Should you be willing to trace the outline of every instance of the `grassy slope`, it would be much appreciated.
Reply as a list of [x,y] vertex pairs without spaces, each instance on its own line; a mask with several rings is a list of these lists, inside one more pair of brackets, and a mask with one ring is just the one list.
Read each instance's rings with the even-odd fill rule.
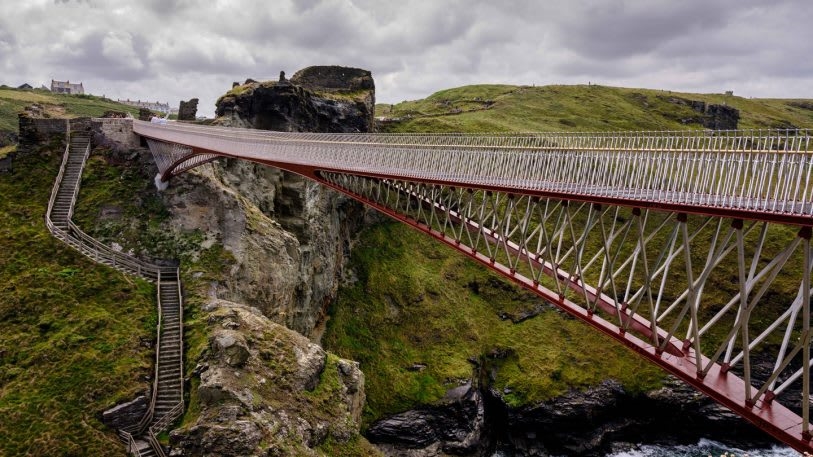
[[[805,100],[750,99],[714,94],[688,94],[656,90],[617,88],[601,86],[544,86],[540,87],[493,85],[478,85],[440,91],[422,100],[404,102],[394,105],[376,105],[377,116],[398,117],[413,116],[406,121],[385,126],[385,130],[397,132],[442,131],[489,132],[512,131],[565,131],[650,130],[683,130],[689,128],[700,128],[698,124],[683,125],[679,120],[699,116],[687,106],[669,102],[670,98],[680,98],[728,105],[741,110],[740,128],[813,127],[813,110],[792,105]],[[487,109],[488,101],[493,102]]]
[[129,112],[137,116],[138,109],[91,95],[78,95],[55,94],[45,90],[23,90],[0,88],[0,131],[17,131],[17,113],[21,112],[25,107],[35,102],[43,105],[46,113],[55,117],[67,117],[100,116],[106,111],[111,110]]
[[[367,423],[381,416],[441,399],[446,389],[471,376],[473,365],[467,361],[470,357],[496,367],[493,383],[515,406],[547,399],[571,388],[583,388],[609,377],[619,380],[632,391],[658,386],[661,372],[589,328],[549,310],[518,325],[499,318],[500,313],[515,314],[539,301],[448,249],[403,225],[388,223],[364,231],[351,263],[357,269],[359,281],[342,289],[324,339],[326,347],[344,357],[360,360],[367,379]],[[668,102],[668,96],[722,104],[724,97],[716,95],[672,94],[650,90],[578,86],[523,87],[484,85],[445,90],[422,100],[376,107],[378,116],[409,118],[401,122],[385,124],[385,130],[395,132],[440,131],[486,132],[491,131],[517,131],[667,129],[701,128],[698,124],[684,125],[677,120],[698,116],[687,106]],[[741,110],[741,127],[788,126],[813,127],[813,111],[787,105],[785,100],[749,100],[730,96],[725,101]],[[426,368],[416,372],[411,366],[425,363]],[[507,356],[498,360],[489,356],[496,352]],[[486,99],[494,102],[484,110]]]
[[155,317],[154,287],[148,283],[128,278],[111,269],[98,266],[56,240],[46,230],[43,220],[52,184],[58,170],[61,149],[57,146],[37,154],[18,156],[14,175],[0,174],[0,272],[0,425],[0,455],[124,455],[113,434],[98,421],[100,412],[120,401],[129,399],[146,386],[143,381],[149,373],[152,351],[139,343],[153,338]]

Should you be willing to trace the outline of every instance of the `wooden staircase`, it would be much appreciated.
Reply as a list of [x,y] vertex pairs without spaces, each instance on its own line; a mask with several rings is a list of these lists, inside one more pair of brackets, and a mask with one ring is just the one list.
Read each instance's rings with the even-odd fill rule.
[[128,274],[134,275],[156,283],[159,314],[159,321],[157,331],[156,358],[152,397],[149,410],[140,423],[119,431],[119,435],[132,455],[142,457],[166,457],[165,452],[154,435],[166,430],[184,412],[183,387],[183,313],[182,288],[177,267],[165,267],[146,262],[116,251],[83,232],[71,220],[81,181],[82,171],[90,151],[90,137],[79,134],[69,134],[70,139],[64,153],[63,161],[53,188],[46,215],[46,224],[50,232],[56,237],[98,263],[110,266]]

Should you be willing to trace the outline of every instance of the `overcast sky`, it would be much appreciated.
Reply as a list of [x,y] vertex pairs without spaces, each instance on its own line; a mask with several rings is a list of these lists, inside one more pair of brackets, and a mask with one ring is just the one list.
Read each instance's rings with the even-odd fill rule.
[[438,90],[474,83],[544,84],[599,84],[699,92],[734,90],[736,95],[759,97],[813,97],[813,5],[810,0],[383,0],[129,0],[0,0],[0,84],[50,84],[50,79],[82,81],[87,92],[112,98],[148,99],[177,105],[180,99],[200,98],[199,114],[213,116],[215,99],[231,88],[232,81],[277,79],[280,69],[289,75],[306,66],[335,64],[372,70],[378,102],[391,103],[425,97]]

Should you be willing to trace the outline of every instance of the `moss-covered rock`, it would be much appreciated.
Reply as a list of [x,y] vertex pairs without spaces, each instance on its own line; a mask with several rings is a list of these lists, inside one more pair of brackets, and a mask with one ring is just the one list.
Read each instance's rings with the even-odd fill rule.
[[[222,300],[212,300],[203,309],[210,343],[200,358],[193,383],[198,404],[193,406],[198,415],[170,434],[172,448],[186,456],[209,455],[231,456],[256,455],[290,455],[307,456],[330,455],[376,455],[375,451],[359,434],[360,408],[364,401],[364,378],[356,363],[333,356],[301,335],[271,321],[254,308]],[[336,453],[326,454],[323,446]]]

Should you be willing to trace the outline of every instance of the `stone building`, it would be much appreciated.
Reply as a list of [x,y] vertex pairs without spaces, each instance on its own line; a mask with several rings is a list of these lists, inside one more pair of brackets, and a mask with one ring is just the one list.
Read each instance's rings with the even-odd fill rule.
[[56,93],[72,94],[76,95],[85,93],[82,83],[77,84],[73,84],[68,81],[57,81],[52,79],[51,84],[51,92]]

